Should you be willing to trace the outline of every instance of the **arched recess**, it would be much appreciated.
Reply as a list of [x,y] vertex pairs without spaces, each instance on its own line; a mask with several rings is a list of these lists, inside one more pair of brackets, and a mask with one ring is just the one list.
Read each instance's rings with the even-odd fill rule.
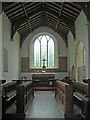
[[74,64],[71,69],[71,80],[75,80],[75,69]]
[[75,61],[77,71],[77,75],[78,81],[83,81],[81,80],[85,79],[86,75],[86,71],[85,60],[85,56],[86,58],[85,53],[85,49],[84,45],[82,41],[79,41],[76,48]]

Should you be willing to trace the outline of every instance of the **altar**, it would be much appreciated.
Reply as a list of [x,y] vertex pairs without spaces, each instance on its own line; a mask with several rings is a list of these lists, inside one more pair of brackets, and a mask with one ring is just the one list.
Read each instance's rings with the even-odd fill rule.
[[32,78],[34,79],[38,79],[36,78],[43,80],[44,79],[55,78],[55,73],[34,73],[33,75],[32,73]]
[[38,87],[39,90],[41,86],[42,88],[42,89],[47,87],[50,88],[50,89],[55,87],[55,81],[56,81],[55,77],[55,73],[34,73],[36,74],[32,74],[32,82],[33,80],[35,91]]

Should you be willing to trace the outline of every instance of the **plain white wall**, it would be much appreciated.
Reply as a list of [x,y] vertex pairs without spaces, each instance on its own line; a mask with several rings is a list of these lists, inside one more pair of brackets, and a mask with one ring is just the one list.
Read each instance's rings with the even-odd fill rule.
[[[7,82],[11,81],[13,79],[19,79],[19,75],[20,67],[19,69],[20,65],[19,66],[20,62],[19,64],[20,58],[20,35],[16,32],[14,36],[13,41],[11,41],[11,24],[9,20],[5,14],[6,13],[2,13],[2,34],[3,48],[3,59],[2,66],[3,64],[3,69],[2,74],[3,74],[2,78],[7,80]],[[4,72],[4,49],[5,47],[8,51],[8,72]]]
[[[49,28],[45,27],[41,27],[37,29],[27,36],[27,37],[23,43],[21,49],[21,57],[28,57],[28,53],[30,44],[30,41],[40,34],[43,33],[45,33],[52,36],[57,40],[60,45],[60,49],[59,47],[60,52],[60,56],[67,56],[68,51],[67,53],[68,49],[69,48],[67,48],[65,43],[63,39],[59,36],[60,35],[56,33],[56,32]],[[63,72],[55,73],[55,77],[61,79],[62,79],[66,76],[68,75],[68,69],[67,72]],[[21,73],[21,77],[24,76],[28,79],[31,79],[31,73]]]
[[[69,67],[70,71],[73,65],[75,66],[75,58],[76,48],[79,41],[82,41],[84,45],[86,53],[86,62],[85,60],[86,64],[85,62],[86,66],[86,77],[88,77],[88,36],[87,23],[87,19],[83,11],[81,11],[80,15],[78,17],[75,22],[75,32],[76,38],[74,39],[72,34],[73,33],[69,32],[68,37],[68,46],[69,44],[68,51],[69,65]],[[78,75],[77,71],[78,72],[76,68],[76,71],[75,70],[76,74],[75,78],[76,76],[76,81],[78,79]]]
[[2,15],[0,15],[0,79],[2,79]]
[[[0,15],[0,79],[2,79],[2,15]],[[0,108],[2,108],[2,93],[1,90],[2,92],[1,84],[2,82],[0,80]],[[0,120],[1,120],[2,116],[2,109],[0,109]],[[1,6],[0,5],[0,7],[1,7]]]

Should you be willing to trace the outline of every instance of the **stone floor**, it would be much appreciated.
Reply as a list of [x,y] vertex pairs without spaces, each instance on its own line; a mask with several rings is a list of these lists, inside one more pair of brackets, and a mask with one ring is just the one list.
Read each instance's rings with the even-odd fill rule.
[[36,91],[35,94],[35,96],[33,100],[31,105],[29,106],[26,116],[26,118],[38,118],[38,119],[39,120],[39,118],[44,118],[42,120],[46,118],[48,118],[50,120],[51,117],[51,120],[55,119],[53,120],[59,120],[57,119],[61,120],[58,118],[64,118],[64,115],[62,107],[60,105],[55,98],[55,93],[52,91]]

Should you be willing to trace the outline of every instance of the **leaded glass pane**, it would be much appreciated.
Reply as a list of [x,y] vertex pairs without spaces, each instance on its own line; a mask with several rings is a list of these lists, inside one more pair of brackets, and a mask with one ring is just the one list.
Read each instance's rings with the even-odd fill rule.
[[40,67],[40,43],[38,39],[37,38],[34,44],[34,66],[36,67]]
[[41,35],[35,40],[34,45],[34,67],[44,67],[42,66],[49,67],[54,67],[54,42],[52,38],[50,36],[46,35]]
[[48,67],[54,67],[54,42],[51,37],[48,43]]
[[46,39],[49,40],[51,38],[47,35],[46,34]]
[[[45,36],[44,34],[41,40],[41,57],[42,61],[44,58],[46,60],[45,65],[46,67],[47,65],[47,41]],[[41,66],[43,66],[43,60],[41,63]]]

